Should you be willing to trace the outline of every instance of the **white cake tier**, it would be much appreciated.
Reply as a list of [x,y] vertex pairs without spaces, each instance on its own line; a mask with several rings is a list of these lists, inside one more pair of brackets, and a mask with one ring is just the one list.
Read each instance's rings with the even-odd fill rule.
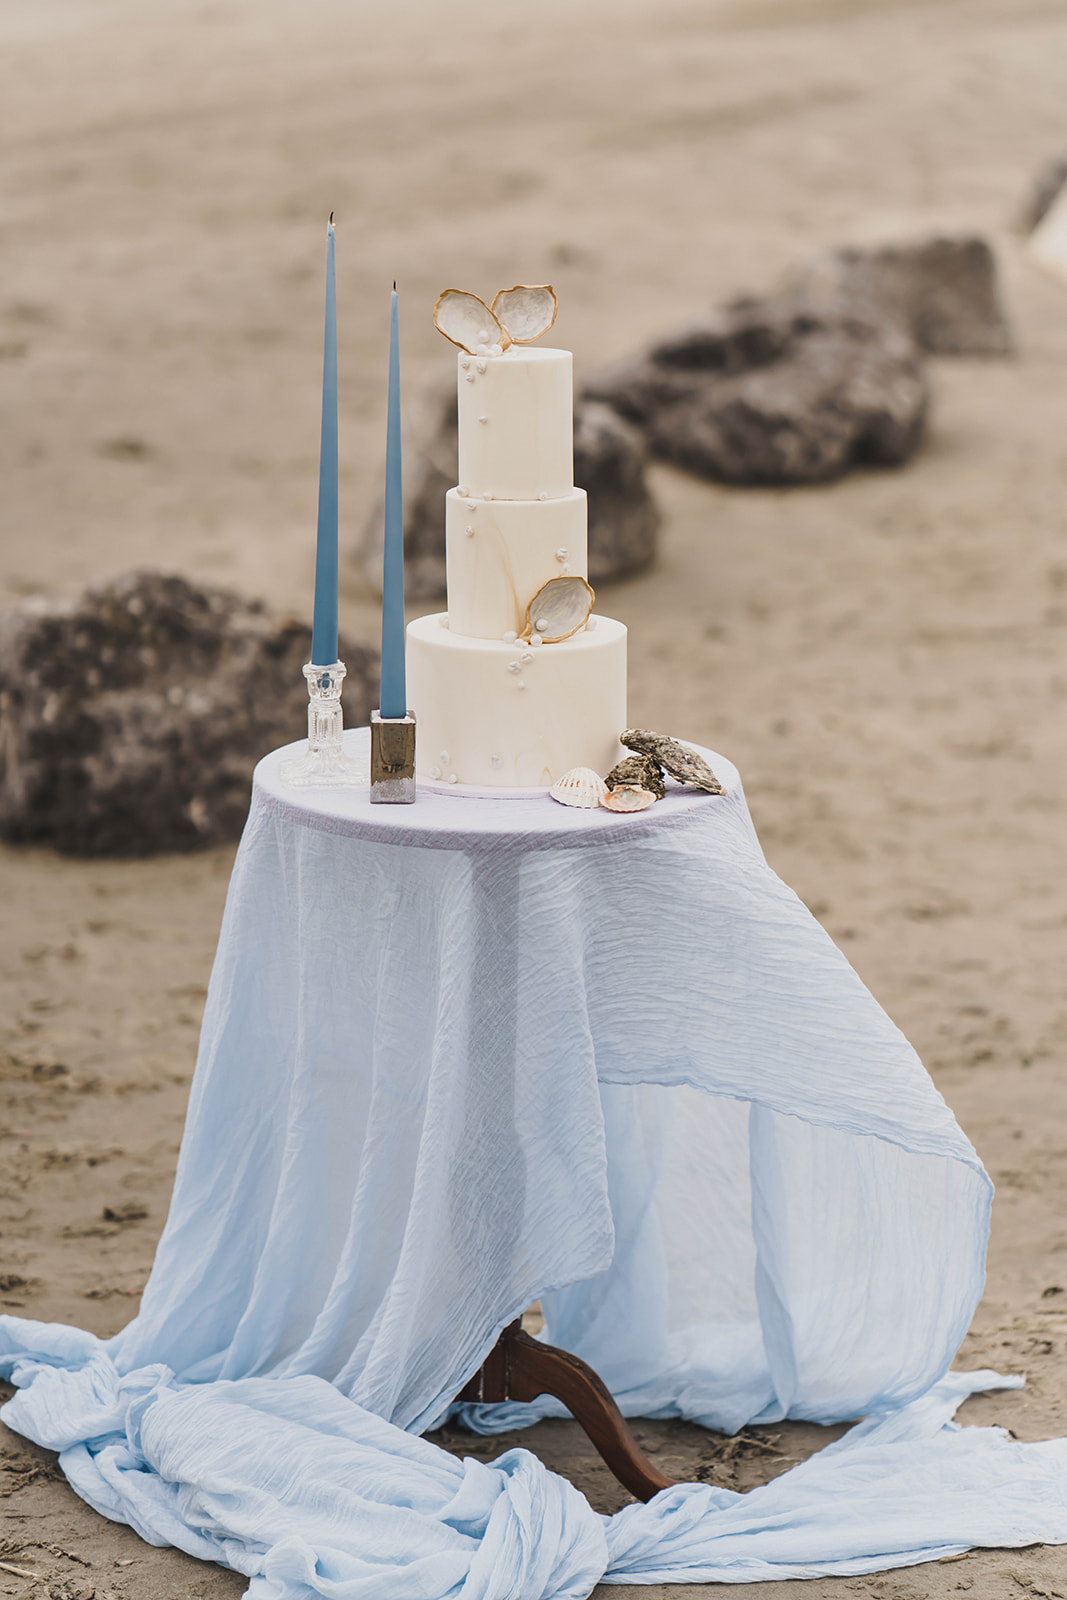
[[449,629],[457,635],[499,640],[506,631],[522,632],[528,603],[546,582],[567,572],[587,576],[587,507],[585,490],[572,489],[565,496],[550,500],[479,501],[461,497],[456,489],[446,495],[446,548]]
[[594,618],[595,625],[560,643],[536,647],[457,635],[442,625],[442,615],[430,615],[407,625],[407,699],[417,718],[417,775],[481,787],[518,788],[546,787],[571,768],[585,765],[604,776],[624,753],[618,739],[626,724],[626,626],[606,617]]
[[460,352],[458,360],[459,488],[470,496],[485,499],[535,500],[566,495],[573,486],[572,360],[570,351],[514,346],[500,356],[483,358]]

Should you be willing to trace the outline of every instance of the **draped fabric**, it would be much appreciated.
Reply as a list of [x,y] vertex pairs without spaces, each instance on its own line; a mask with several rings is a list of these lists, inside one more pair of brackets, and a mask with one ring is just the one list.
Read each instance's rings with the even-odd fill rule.
[[[108,1517],[247,1574],[256,1600],[363,1596],[389,1572],[389,1596],[584,1596],[602,1573],[632,1583],[872,1570],[975,1544],[1067,1540],[1063,1445],[1019,1446],[993,1430],[955,1430],[949,1418],[968,1387],[996,1385],[995,1374],[945,1376],[981,1293],[991,1184],[914,1053],[816,922],[763,860],[733,766],[709,752],[726,798],[675,788],[649,812],[631,816],[563,809],[544,797],[496,799],[422,790],[415,807],[370,806],[366,791],[285,791],[277,753],[261,763],[227,902],[171,1210],[138,1318],[112,1340],[0,1317],[0,1365],[21,1387],[4,1420],[56,1450],[75,1489]],[[630,1415],[681,1416],[730,1432],[751,1421],[869,1419],[811,1461],[746,1497],[686,1484],[607,1521],[527,1452],[460,1464],[417,1436],[440,1421],[505,1324],[540,1296],[550,1339],[591,1361]],[[535,1406],[463,1407],[465,1421],[486,1433],[561,1410],[548,1399]]]

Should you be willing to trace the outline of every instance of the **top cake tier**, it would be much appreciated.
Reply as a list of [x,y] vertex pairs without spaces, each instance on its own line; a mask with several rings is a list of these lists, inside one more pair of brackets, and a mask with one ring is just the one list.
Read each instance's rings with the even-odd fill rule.
[[570,494],[573,486],[572,356],[569,351],[513,345],[502,355],[484,358],[460,352],[458,360],[459,487],[461,494],[483,499],[522,500],[552,499]]

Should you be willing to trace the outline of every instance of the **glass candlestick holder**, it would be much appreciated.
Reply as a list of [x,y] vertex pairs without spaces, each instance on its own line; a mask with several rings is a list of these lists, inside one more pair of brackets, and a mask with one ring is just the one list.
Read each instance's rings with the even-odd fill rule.
[[280,777],[285,784],[295,787],[367,787],[369,783],[369,767],[344,753],[342,735],[341,691],[346,671],[344,663],[338,661],[326,666],[308,663],[302,667],[309,691],[308,727],[308,748],[303,755],[288,759],[281,764]]

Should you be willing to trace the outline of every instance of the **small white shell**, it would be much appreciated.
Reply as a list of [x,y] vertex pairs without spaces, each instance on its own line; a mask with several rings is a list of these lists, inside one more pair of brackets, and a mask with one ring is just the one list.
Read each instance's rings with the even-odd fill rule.
[[559,778],[548,790],[552,798],[562,804],[579,808],[592,809],[604,803],[611,791],[595,771],[581,766],[570,770]]
[[559,302],[551,285],[517,285],[509,290],[498,292],[492,303],[492,309],[514,343],[531,342],[549,330],[555,321]]
[[[479,297],[464,291],[446,289],[438,298],[434,307],[433,318],[435,325],[444,336],[472,356],[480,354],[497,342],[504,350],[512,343],[509,334],[492,311]],[[473,373],[467,375],[473,382]]]
[[619,785],[601,799],[601,805],[609,810],[627,813],[641,811],[656,803],[656,795],[637,785]]
[[559,642],[577,632],[585,625],[595,599],[595,593],[586,580],[575,575],[552,578],[542,586],[527,607],[523,636],[527,639],[539,634],[545,643]]

